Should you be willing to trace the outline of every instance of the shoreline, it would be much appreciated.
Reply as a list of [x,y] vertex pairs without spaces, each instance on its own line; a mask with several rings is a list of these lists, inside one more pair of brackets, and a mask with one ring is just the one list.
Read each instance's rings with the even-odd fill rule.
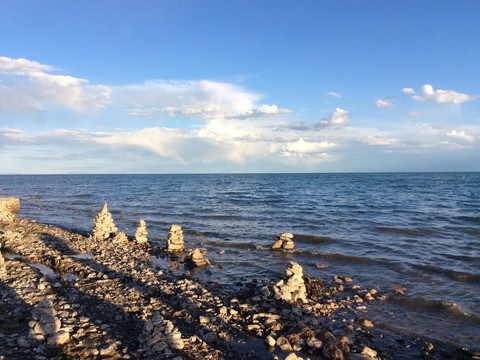
[[[105,359],[285,359],[410,359],[416,357],[428,359],[480,359],[480,354],[406,335],[391,332],[372,323],[368,315],[369,301],[382,301],[382,296],[371,289],[363,289],[346,277],[337,276],[331,281],[320,281],[303,274],[306,289],[305,300],[290,301],[275,298],[275,289],[282,278],[256,280],[230,287],[221,286],[213,281],[203,282],[194,279],[188,272],[178,275],[171,268],[151,261],[156,257],[166,258],[171,267],[184,267],[185,263],[178,257],[148,243],[141,244],[122,236],[101,240],[26,219],[0,222],[0,239],[4,255],[4,271],[0,273],[0,359],[84,358]],[[34,337],[31,330],[42,319],[38,316],[39,307],[47,304],[60,324],[54,333]],[[46,275],[32,264],[41,264],[54,272]],[[220,267],[211,265],[199,270],[215,273]]]

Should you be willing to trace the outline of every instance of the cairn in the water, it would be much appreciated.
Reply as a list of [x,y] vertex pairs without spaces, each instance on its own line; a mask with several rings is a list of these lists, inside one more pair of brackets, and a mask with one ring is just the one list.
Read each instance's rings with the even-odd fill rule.
[[295,262],[291,261],[288,268],[286,270],[286,277],[278,282],[274,287],[275,299],[280,299],[286,301],[295,301],[299,300],[303,302],[308,302],[306,295],[306,287],[303,278],[303,270],[301,266]]
[[200,267],[210,265],[210,261],[206,258],[205,259],[200,249],[196,248],[186,257],[187,264],[192,267]]
[[135,233],[135,239],[137,243],[147,243],[147,236],[148,232],[146,230],[146,224],[144,220],[139,220],[138,226]]
[[92,231],[93,233],[93,237],[98,240],[102,240],[110,238],[115,236],[118,230],[114,223],[111,215],[107,208],[107,203],[104,204],[100,212],[94,220],[94,226]]
[[167,240],[167,251],[177,252],[181,252],[184,248],[183,233],[180,226],[176,225],[172,225],[169,232]]
[[272,249],[293,249],[295,245],[292,239],[294,237],[292,233],[282,233],[277,235],[277,239],[273,245],[272,244]]

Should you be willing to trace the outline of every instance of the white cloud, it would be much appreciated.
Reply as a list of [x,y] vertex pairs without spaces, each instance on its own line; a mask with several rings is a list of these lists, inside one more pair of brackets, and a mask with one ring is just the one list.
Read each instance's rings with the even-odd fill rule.
[[440,90],[442,89],[434,90],[431,85],[427,84],[422,86],[420,90],[421,95],[414,95],[412,98],[416,100],[423,101],[427,101],[435,103],[449,103],[458,104],[477,99],[480,96],[473,96],[457,92],[453,90]]
[[254,113],[265,114],[269,114],[271,115],[276,114],[280,114],[289,113],[292,111],[289,109],[279,109],[275,104],[270,106],[271,105],[265,105],[265,104],[255,109]]
[[418,118],[420,115],[418,113],[414,112],[410,112],[409,111],[408,116],[414,118]]
[[393,138],[385,138],[378,136],[373,136],[361,139],[361,142],[374,146],[387,146],[396,145],[400,143],[401,142],[397,139]]
[[403,88],[402,91],[403,93],[408,94],[415,94],[415,91],[411,88]]
[[378,108],[388,108],[395,107],[395,106],[392,100],[390,99],[379,99],[372,105]]
[[449,137],[450,137],[468,142],[474,142],[475,138],[476,137],[468,135],[464,132],[466,131],[459,131],[453,130],[445,134]]
[[346,125],[349,123],[351,116],[349,112],[345,110],[340,108],[336,108],[328,117],[327,119],[322,119],[319,124],[326,125]]
[[328,95],[329,95],[336,98],[342,98],[342,95],[340,93],[334,92],[329,92]]
[[91,108],[105,107],[110,101],[110,87],[102,85],[89,85],[87,80],[64,75],[55,75],[46,73],[53,71],[52,67],[24,59],[13,59],[5,57],[0,57],[0,72],[3,76],[2,86],[0,86],[0,110],[11,112],[20,111],[42,111],[49,105],[66,107],[75,110],[85,110]]

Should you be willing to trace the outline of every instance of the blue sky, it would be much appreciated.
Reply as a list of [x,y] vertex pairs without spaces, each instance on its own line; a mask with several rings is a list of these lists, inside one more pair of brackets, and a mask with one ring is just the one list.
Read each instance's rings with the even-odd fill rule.
[[183,1],[40,1],[0,1],[0,173],[184,173],[219,172],[347,172],[380,171],[480,171],[480,2],[475,1]]

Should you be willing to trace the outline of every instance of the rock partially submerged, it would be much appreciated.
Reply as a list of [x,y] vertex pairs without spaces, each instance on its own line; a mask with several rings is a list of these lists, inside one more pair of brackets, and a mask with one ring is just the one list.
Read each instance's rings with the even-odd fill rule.
[[180,252],[184,250],[183,232],[180,225],[172,225],[171,226],[167,239],[167,251],[172,252]]
[[293,249],[295,245],[292,239],[294,237],[292,233],[282,233],[277,235],[277,239],[272,246],[272,249]]
[[205,266],[210,265],[210,261],[206,258],[205,259],[200,249],[196,248],[185,258],[187,265],[188,265],[192,267],[201,267]]

